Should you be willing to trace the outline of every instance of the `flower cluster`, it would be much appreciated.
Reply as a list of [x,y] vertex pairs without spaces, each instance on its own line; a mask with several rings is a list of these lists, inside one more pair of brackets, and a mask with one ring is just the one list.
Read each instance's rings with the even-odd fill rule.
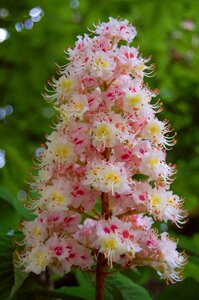
[[50,93],[44,95],[47,101],[52,101],[59,118],[53,132],[47,138],[46,143],[38,161],[31,185],[32,195],[29,205],[36,215],[35,221],[23,223],[25,251],[20,255],[20,261],[26,271],[38,274],[48,266],[54,271],[61,275],[69,271],[71,267],[95,271],[99,255],[103,255],[108,268],[148,265],[154,268],[160,276],[173,282],[181,279],[180,271],[186,260],[185,256],[176,250],[176,242],[169,238],[167,233],[158,234],[153,224],[155,220],[165,222],[170,221],[179,226],[183,223],[186,214],[182,208],[182,200],[169,189],[175,173],[175,167],[166,162],[166,151],[175,143],[174,136],[169,136],[171,130],[168,122],[158,120],[157,113],[161,111],[160,103],[153,100],[159,91],[150,89],[144,83],[144,76],[150,76],[154,67],[148,65],[149,60],[140,56],[138,50],[130,45],[136,34],[135,28],[128,22],[110,18],[107,23],[99,23],[91,35],[79,36],[73,49],[68,49],[68,64],[59,69],[60,78],[52,78]]

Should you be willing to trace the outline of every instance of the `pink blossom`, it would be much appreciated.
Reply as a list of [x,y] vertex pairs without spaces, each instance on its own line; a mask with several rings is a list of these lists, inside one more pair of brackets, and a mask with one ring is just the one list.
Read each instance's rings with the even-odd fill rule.
[[113,268],[148,265],[154,268],[162,278],[175,282],[181,279],[179,271],[185,263],[185,257],[177,251],[175,241],[170,239],[167,233],[158,234],[154,221],[171,221],[179,226],[184,223],[186,214],[182,208],[182,199],[173,193],[170,186],[174,179],[175,167],[167,162],[167,149],[175,143],[174,135],[169,137],[171,130],[167,121],[159,121],[157,115],[161,110],[159,102],[151,104],[151,100],[158,94],[157,90],[150,90],[144,83],[144,76],[150,76],[154,66],[148,65],[149,59],[142,58],[138,49],[129,45],[136,35],[136,30],[128,21],[109,18],[108,22],[96,25],[92,35],[78,36],[74,48],[67,49],[68,63],[59,69],[60,78],[53,78],[49,83],[48,95],[44,95],[47,101],[51,101],[58,115],[52,131],[43,147],[44,151],[37,160],[30,185],[31,198],[28,204],[30,209],[34,210],[36,219],[22,224],[24,250],[20,255],[19,260],[25,271],[38,274],[48,267],[61,276],[68,272],[74,267],[82,270],[95,272],[101,256],[105,259],[106,267]]

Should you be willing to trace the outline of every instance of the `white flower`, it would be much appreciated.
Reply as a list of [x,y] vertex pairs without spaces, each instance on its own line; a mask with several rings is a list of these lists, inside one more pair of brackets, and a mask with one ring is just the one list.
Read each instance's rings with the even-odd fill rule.
[[121,115],[117,114],[111,112],[111,113],[107,114],[103,114],[103,113],[97,115],[93,121],[92,140],[92,144],[99,149],[97,150],[102,152],[105,148],[111,148],[117,145],[119,145],[123,143],[127,143],[132,144],[134,141],[134,135],[131,128],[128,124],[126,119],[121,117]]
[[53,91],[46,90],[51,94],[48,95],[44,94],[44,96],[47,101],[51,101],[57,99],[56,103],[63,102],[61,101],[67,100],[68,96],[70,96],[72,93],[75,87],[75,84],[76,80],[74,76],[73,77],[62,75],[57,81],[54,77],[52,80],[52,83],[49,84],[52,85],[54,89]]
[[96,147],[103,146],[103,150],[105,147],[110,148],[116,145],[116,129],[114,125],[108,122],[103,122],[103,121],[101,122],[96,122],[95,126],[96,126],[93,131],[92,140],[92,144]]
[[51,257],[50,254],[49,248],[45,245],[40,245],[38,246],[33,248],[28,252],[26,254],[21,260],[24,264],[26,273],[27,272],[33,272],[37,274],[39,274],[43,271],[45,271],[46,267],[50,262]]
[[149,208],[148,206],[149,211],[154,217],[159,219],[160,220],[164,220],[166,223],[169,219],[170,220],[176,223],[177,226],[179,226],[185,222],[183,220],[186,215],[183,209],[181,209],[182,200],[176,195],[174,195],[172,191],[165,191],[165,189],[161,188],[153,188],[149,193]]
[[77,158],[77,156],[75,152],[74,146],[69,140],[69,139],[64,136],[60,135],[60,133],[55,131],[50,135],[48,137],[48,142],[46,143],[48,147],[42,154],[42,158],[41,165],[43,166],[54,163],[57,164],[71,164],[75,162]]
[[71,202],[70,190],[70,186],[68,181],[61,177],[58,179],[53,181],[50,185],[46,185],[41,189],[40,196],[38,200],[34,201],[35,206],[38,207],[52,211],[58,211],[67,210],[67,209]]
[[162,182],[166,185],[167,184],[168,185],[172,182],[172,178],[171,178],[175,172],[175,168],[166,164],[165,159],[165,153],[160,150],[155,149],[151,149],[142,156],[142,158],[139,169],[141,173],[147,175],[153,180]]
[[47,237],[48,236],[47,225],[42,222],[41,222],[39,218],[37,218],[33,221],[27,222],[23,224],[23,232],[25,236],[24,243],[27,245],[34,247],[38,246],[38,244],[42,243]]
[[119,40],[124,40],[130,43],[136,35],[136,29],[130,24],[129,24],[128,20],[118,20],[111,17],[109,18],[109,22],[104,22],[97,25],[96,28],[95,32],[100,35],[112,39],[116,42],[121,41]]
[[95,161],[88,164],[87,169],[86,178],[83,183],[87,186],[89,186],[99,191],[106,192],[112,192],[112,194],[116,193],[121,194],[126,194],[130,192],[131,190],[129,184],[129,182],[128,175],[123,163],[114,163],[103,161]]
[[[88,63],[90,70],[91,75],[96,77],[98,78],[102,78],[103,80],[107,80],[111,78],[113,75],[114,70],[116,66],[116,63],[115,63],[113,58],[107,53],[105,53],[102,51],[97,51],[97,52],[93,54],[93,55],[88,62]],[[110,54],[112,53],[111,51]]]
[[164,146],[166,149],[168,145],[169,146],[173,146],[175,143],[176,142],[172,139],[175,137],[171,137],[167,136],[170,131],[171,133],[170,126],[168,125],[164,122],[157,120],[159,119],[154,118],[154,119],[149,120],[144,128],[143,127],[142,134],[142,138],[147,139],[148,139],[154,144],[158,144]]
[[160,264],[160,267],[159,274],[161,278],[170,280],[172,282],[178,281],[182,280],[181,271],[183,267],[186,262],[186,258],[183,254],[179,253],[176,249],[177,247],[177,243],[172,240],[168,238],[168,233],[165,232],[161,234],[161,238],[159,241],[159,246],[158,246],[161,253],[162,260],[162,264]]
[[100,220],[97,224],[96,231],[98,238],[93,244],[94,248],[99,248],[99,252],[103,253],[108,260],[110,267],[112,267],[113,262],[117,262],[121,260],[121,255],[126,255],[131,261],[133,257],[134,259],[135,254],[141,250],[141,249],[136,240],[135,241],[134,231],[132,227],[130,222],[124,222],[115,217],[108,220]]
[[85,95],[77,94],[73,94],[71,98],[70,97],[66,104],[61,105],[61,106],[59,109],[61,114],[61,118],[67,120],[71,118],[75,118],[82,119],[84,114],[88,109],[88,105],[87,98]]

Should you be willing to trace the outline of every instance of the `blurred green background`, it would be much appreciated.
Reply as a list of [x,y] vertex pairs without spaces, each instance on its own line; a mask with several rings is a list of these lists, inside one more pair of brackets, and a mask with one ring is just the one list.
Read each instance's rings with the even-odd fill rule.
[[[144,269],[130,275],[134,281],[145,286],[149,291],[153,299],[199,299],[199,178],[198,174],[199,166],[199,120],[198,116],[199,108],[199,0],[193,0],[100,0],[96,1],[88,0],[25,1],[1,0],[0,5],[0,153],[0,234],[13,236],[21,219],[27,216],[21,205],[27,196],[27,183],[32,163],[32,157],[40,152],[40,144],[44,142],[44,135],[51,130],[48,125],[54,117],[53,109],[43,99],[40,92],[44,92],[44,85],[56,72],[55,62],[59,65],[65,64],[64,53],[68,46],[73,46],[77,35],[81,35],[99,21],[107,21],[108,16],[126,18],[137,28],[138,34],[133,45],[138,46],[144,57],[152,56],[151,62],[156,64],[156,76],[146,79],[151,88],[160,88],[160,98],[164,105],[164,111],[158,117],[168,119],[174,129],[178,133],[177,138],[178,142],[169,154],[168,160],[177,164],[178,173],[177,178],[172,187],[175,192],[186,199],[185,206],[189,212],[189,221],[181,230],[169,225],[169,231],[179,239],[179,249],[185,249],[190,258],[184,272],[185,280],[181,283],[167,287],[150,269]],[[0,270],[1,287],[7,283]],[[160,224],[160,231],[167,230],[167,224]]]

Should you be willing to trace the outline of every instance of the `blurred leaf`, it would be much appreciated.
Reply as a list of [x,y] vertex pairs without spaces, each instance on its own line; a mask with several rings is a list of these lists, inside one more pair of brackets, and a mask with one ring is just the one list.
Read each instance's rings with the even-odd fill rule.
[[7,233],[11,230],[14,230],[18,225],[20,221],[20,214],[16,212],[16,211],[13,206],[12,206],[5,201],[1,200],[0,219],[0,233]]
[[15,197],[12,194],[6,187],[0,186],[0,198],[4,199],[6,201],[14,207],[19,214],[25,218],[30,220],[34,218],[32,214],[26,209],[25,209],[20,201]]
[[12,288],[10,296],[12,298],[17,292],[20,288],[24,281],[28,276],[30,274],[23,272],[21,272],[23,271],[16,267],[14,269],[14,275],[15,279],[14,282],[14,286]]
[[85,288],[89,291],[91,292],[89,293],[93,295],[93,298],[95,294],[95,290],[94,286],[95,282],[95,277],[96,276],[92,277],[91,276],[89,273],[80,271],[77,271],[75,272],[79,285]]
[[199,233],[194,234],[191,238],[190,238],[185,235],[179,234],[181,233],[177,233],[173,231],[172,232],[172,236],[173,236],[178,239],[178,244],[181,249],[184,249],[190,252],[190,253],[195,255],[199,255]]
[[14,275],[13,256],[14,247],[11,239],[2,234],[0,234],[0,299],[4,300],[8,300],[10,295],[10,292],[14,283]]
[[59,292],[64,294],[68,296],[68,295],[71,296],[75,296],[79,298],[76,298],[80,300],[84,299],[89,300],[94,300],[94,299],[90,293],[86,288],[84,290],[84,287],[63,287],[57,290],[59,291]]
[[195,279],[195,280],[199,282],[199,265],[193,264],[195,263],[188,262],[185,267],[184,271],[185,277],[191,277]]
[[121,272],[123,275],[127,277],[134,282],[142,286],[146,284],[151,277],[155,278],[153,277],[157,278],[157,275],[155,271],[151,268],[146,266],[143,266],[138,268],[132,267]]
[[157,300],[178,300],[176,299],[183,300],[192,300],[199,299],[199,286],[198,282],[192,279],[188,278],[182,282],[175,284],[176,285],[167,286],[158,297]]
[[95,298],[95,289],[91,282],[89,275],[89,274],[79,271],[77,271],[75,272],[79,285],[78,287],[63,287],[57,290],[67,295],[78,296],[80,297],[80,299],[94,300]]
[[193,256],[189,257],[189,261],[188,262],[185,266],[184,271],[185,277],[189,277],[193,278],[197,281],[199,282],[199,258],[197,257],[191,257]]
[[[110,299],[109,296],[110,294],[114,295],[113,299],[116,300],[150,300],[151,298],[148,292],[141,286],[135,283],[131,280],[125,276],[119,273],[113,275],[111,275],[107,277],[106,282],[106,290],[105,299]],[[107,293],[108,290],[108,295]]]
[[14,300],[25,300],[29,299],[34,300],[46,300],[51,299],[56,300],[60,299],[61,300],[80,300],[85,299],[80,297],[82,296],[76,296],[63,293],[56,290],[52,290],[37,288],[38,289],[26,290],[18,295],[17,295],[16,299],[14,296]]

